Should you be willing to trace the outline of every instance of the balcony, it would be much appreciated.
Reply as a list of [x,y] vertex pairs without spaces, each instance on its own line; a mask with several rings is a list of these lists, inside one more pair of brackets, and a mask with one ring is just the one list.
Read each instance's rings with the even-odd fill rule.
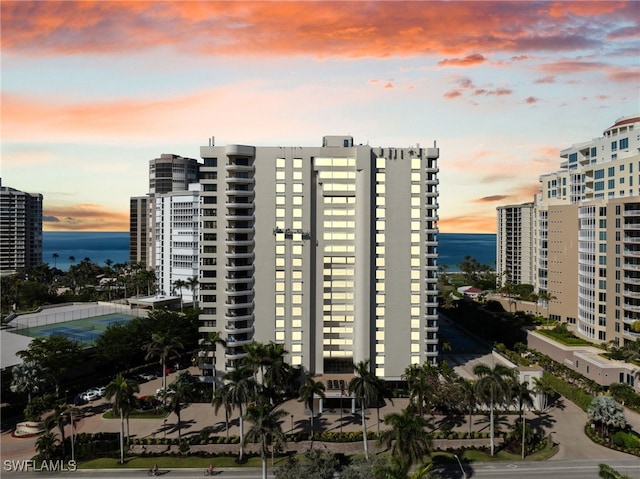
[[254,331],[254,326],[249,324],[245,321],[242,322],[226,324],[224,328],[224,332],[228,334],[232,334],[253,333]]
[[251,310],[245,311],[239,311],[236,309],[228,310],[225,314],[225,319],[228,323],[247,322],[253,321],[254,317]]
[[637,312],[639,312],[640,314],[640,305],[635,305],[626,303],[622,305],[622,309],[626,311]]

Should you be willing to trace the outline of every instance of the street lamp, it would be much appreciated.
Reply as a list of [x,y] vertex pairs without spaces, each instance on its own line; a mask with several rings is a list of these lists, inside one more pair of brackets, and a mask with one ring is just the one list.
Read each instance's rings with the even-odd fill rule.
[[292,414],[290,415],[291,423],[291,432],[293,435],[294,424],[293,419],[294,421],[294,415]]
[[463,467],[460,460],[458,456],[454,454],[454,456],[457,460],[460,468],[463,475],[463,479],[467,479],[467,477]]

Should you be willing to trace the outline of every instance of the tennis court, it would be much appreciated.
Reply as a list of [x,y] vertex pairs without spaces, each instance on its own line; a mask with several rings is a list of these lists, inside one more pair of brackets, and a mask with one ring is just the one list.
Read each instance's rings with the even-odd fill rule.
[[32,327],[19,328],[16,332],[20,334],[36,338],[41,337],[47,337],[57,335],[64,336],[74,341],[81,343],[86,346],[93,344],[98,337],[111,325],[126,323],[136,316],[119,313],[115,313],[105,315],[77,320]]

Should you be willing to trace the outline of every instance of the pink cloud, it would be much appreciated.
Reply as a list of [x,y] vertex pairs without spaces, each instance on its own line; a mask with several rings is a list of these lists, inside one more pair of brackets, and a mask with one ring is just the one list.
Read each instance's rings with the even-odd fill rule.
[[530,96],[525,99],[525,103],[530,104],[534,104],[538,102],[539,100],[538,98],[531,96]]
[[463,58],[445,59],[438,62],[438,66],[445,67],[464,67],[473,66],[484,63],[486,59],[483,55],[476,53],[467,56]]
[[556,82],[555,77],[553,76],[544,76],[546,77],[539,78],[535,80],[534,81],[535,84],[552,84]]

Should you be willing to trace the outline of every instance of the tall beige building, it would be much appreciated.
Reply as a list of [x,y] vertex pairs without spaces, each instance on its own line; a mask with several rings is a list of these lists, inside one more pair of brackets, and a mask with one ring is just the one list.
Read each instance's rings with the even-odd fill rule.
[[567,323],[579,336],[597,343],[610,342],[620,345],[640,338],[640,333],[634,331],[632,326],[640,319],[640,116],[636,115],[619,119],[603,132],[603,136],[575,144],[561,151],[561,170],[540,176],[541,189],[535,200],[535,237],[534,256],[537,264],[535,284],[538,292],[550,294],[552,298],[548,305],[549,316]]
[[200,300],[202,332],[223,331],[228,347],[218,352],[217,368],[229,371],[244,354],[242,347],[254,340],[282,343],[289,352],[289,362],[315,374],[351,372],[353,362],[370,359],[379,378],[398,379],[410,363],[436,362],[438,339],[437,305],[438,183],[438,148],[378,148],[354,143],[350,136],[325,136],[321,147],[263,147],[243,145],[204,146],[200,150],[204,162],[200,167]]
[[519,205],[510,205],[497,208],[497,220],[496,265],[497,271],[505,272],[498,277],[499,283],[503,285],[508,281],[514,284],[528,284],[533,285],[535,282],[534,237],[535,211],[533,202]]

